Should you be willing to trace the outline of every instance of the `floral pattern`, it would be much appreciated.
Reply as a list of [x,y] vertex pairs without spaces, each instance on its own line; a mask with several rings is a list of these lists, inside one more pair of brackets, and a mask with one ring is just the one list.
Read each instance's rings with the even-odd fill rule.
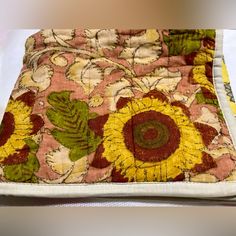
[[42,127],[44,123],[43,119],[38,114],[32,114],[32,107],[35,98],[35,94],[30,91],[21,95],[15,99],[10,99],[5,112],[0,129],[0,161],[4,166],[4,171],[6,179],[11,180],[19,181],[23,179],[26,180],[32,179],[32,177],[35,177],[32,171],[33,169],[37,169],[38,164],[37,160],[35,156],[35,152],[38,147],[37,143],[34,141],[34,137]]
[[[193,169],[195,167],[200,169],[204,168],[214,167],[214,162],[212,158],[202,151],[212,140],[218,132],[215,129],[206,125],[190,122],[188,109],[177,102],[168,103],[168,97],[157,91],[151,91],[141,99],[134,99],[126,102],[122,101],[117,104],[125,104],[124,107],[119,106],[118,110],[108,116],[103,128],[103,153],[97,152],[94,159],[103,158],[114,164],[116,170],[129,181],[164,181],[184,178],[184,171]],[[100,131],[100,127],[96,126],[97,122],[93,120],[90,125],[99,136]],[[208,158],[208,167],[204,162]],[[203,167],[199,168],[200,164]]]
[[[45,29],[28,38],[26,42],[26,51],[24,59],[24,66],[10,98],[0,128],[0,166],[2,170],[1,181],[24,182],[54,184],[113,182],[172,182],[176,181],[203,182],[234,181],[236,177],[236,151],[219,105],[214,85],[214,77],[212,73],[215,44],[215,30],[168,30],[146,29],[133,30],[111,29]],[[231,97],[230,86],[225,83],[227,95]],[[234,106],[230,98],[230,107]],[[223,73],[227,69],[223,67]]]

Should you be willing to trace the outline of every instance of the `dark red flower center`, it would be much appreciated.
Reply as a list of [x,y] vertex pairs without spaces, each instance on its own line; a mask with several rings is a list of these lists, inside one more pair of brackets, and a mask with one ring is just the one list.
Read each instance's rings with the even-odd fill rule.
[[149,128],[149,129],[145,131],[143,135],[144,139],[148,139],[146,140],[150,139],[151,140],[157,138],[158,134],[158,131],[154,128]]
[[132,117],[124,126],[123,131],[124,135],[125,143],[127,147],[134,155],[138,159],[144,161],[159,161],[163,160],[167,158],[178,148],[180,139],[180,133],[177,126],[174,121],[170,117],[159,112],[153,111],[149,111],[140,113]]
[[141,147],[150,149],[151,148],[158,148],[165,144],[168,141],[169,137],[169,132],[167,127],[161,123],[156,120],[148,120],[135,126],[133,131],[134,133],[134,142],[138,144]]

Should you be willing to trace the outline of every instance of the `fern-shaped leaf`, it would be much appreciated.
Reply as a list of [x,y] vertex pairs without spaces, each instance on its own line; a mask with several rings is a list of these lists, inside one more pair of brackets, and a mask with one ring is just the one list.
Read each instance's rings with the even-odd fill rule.
[[56,127],[50,132],[56,140],[64,146],[71,149],[69,156],[72,161],[75,161],[92,152],[94,152],[97,147],[101,141],[101,138],[95,135],[93,131],[89,128],[88,123],[88,119],[95,116],[95,113],[89,113],[89,109],[87,103],[76,99],[72,100],[70,98],[71,91],[64,91],[60,92],[55,92],[51,93],[48,97],[48,102],[52,107],[47,110],[47,116],[51,123]]

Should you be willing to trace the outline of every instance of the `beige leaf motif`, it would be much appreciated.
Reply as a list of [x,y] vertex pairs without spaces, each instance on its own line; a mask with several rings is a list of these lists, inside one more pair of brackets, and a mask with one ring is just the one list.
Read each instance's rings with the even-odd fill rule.
[[97,182],[106,181],[107,179],[111,177],[112,170],[113,170],[112,166],[111,165],[109,169],[109,166],[106,171],[103,175],[104,176],[102,176],[95,181]]
[[176,91],[174,95],[173,94],[174,101],[179,101],[185,103],[188,101],[188,97],[177,91]]
[[197,122],[212,126],[213,127],[219,132],[221,129],[221,127],[218,117],[214,114],[207,108],[206,107],[202,107],[201,110],[201,116],[195,121]]
[[143,64],[147,64],[152,62],[158,59],[162,51],[159,33],[154,29],[147,29],[145,33],[139,36],[132,36],[128,39],[126,41],[126,48],[121,52],[120,57],[126,59],[131,64],[136,63]]
[[98,94],[94,95],[94,96],[90,98],[88,103],[90,107],[97,107],[102,105],[104,101],[104,100],[100,94]]
[[63,175],[67,173],[73,166],[73,161],[72,163],[68,157],[69,155],[69,149],[65,148],[64,146],[60,146],[59,148],[50,152],[46,154],[46,160],[47,164],[51,167],[52,170],[58,174]]
[[54,172],[62,176],[55,180],[45,180],[45,182],[58,182],[57,180],[59,180],[59,182],[71,183],[78,183],[82,181],[84,177],[84,174],[86,174],[88,169],[88,162],[87,157],[80,158],[80,159],[75,162],[72,162],[69,158],[69,149],[61,145],[58,149],[52,151],[46,154],[46,161],[47,163]]
[[70,66],[66,74],[67,78],[74,81],[83,87],[85,94],[90,94],[94,89],[103,79],[102,71],[101,70],[97,65],[93,63],[89,60],[88,59],[76,58],[75,62]]
[[233,156],[234,157],[236,157],[236,152],[234,148],[232,147],[231,149],[230,146],[226,146],[228,147],[220,147],[217,149],[209,150],[205,150],[205,152],[207,152],[209,154],[215,159],[225,154],[229,154]]
[[27,71],[22,74],[20,79],[19,86],[20,88],[37,87],[39,90],[39,92],[43,91],[48,88],[51,82],[51,78],[53,75],[53,69],[48,65],[44,65],[39,67],[34,71],[32,70]]
[[213,183],[217,182],[217,178],[213,175],[209,174],[206,174],[202,173],[204,174],[199,174],[190,178],[190,181],[193,182],[209,183]]
[[110,105],[109,109],[112,111],[115,111],[116,109],[116,104],[120,97],[130,97],[134,96],[134,94],[132,90],[132,87],[129,81],[124,78],[121,78],[120,80],[114,83],[108,85],[106,89],[106,96],[108,97]]
[[141,79],[139,78],[134,78],[133,80],[136,86],[134,87],[138,90],[145,93],[149,92],[151,90],[156,89],[165,92],[170,92],[175,90],[177,85],[181,79],[181,73],[179,72],[169,72],[168,69],[164,68],[159,68],[161,69],[157,69],[150,75],[152,76],[146,76]]
[[117,43],[118,39],[118,36],[115,29],[88,29],[90,30],[85,30],[85,33],[87,37],[88,42],[90,46],[96,49],[100,52],[102,52],[101,49],[105,48],[109,49],[113,49]]
[[48,44],[49,43],[54,43],[58,42],[63,44],[63,40],[64,41],[72,40],[75,35],[75,30],[73,29],[46,29],[41,31],[42,36],[45,38],[44,41],[44,43]]
[[165,92],[170,92],[175,90],[178,83],[181,79],[181,73],[179,72],[171,72],[169,71],[165,68],[159,68],[161,69],[157,69],[152,73],[151,74],[141,78],[132,78],[132,85],[126,78],[122,78],[118,81],[114,83],[107,86],[106,91],[106,95],[109,99],[110,105],[110,110],[112,111],[116,110],[116,104],[120,97],[130,97],[134,96],[133,90],[137,90],[143,93],[147,93],[152,90],[156,89]]
[[53,54],[50,58],[50,60],[54,65],[62,67],[65,67],[68,63],[67,59],[63,56],[62,57],[62,53],[57,53]]
[[34,37],[30,36],[32,37],[27,38],[25,45],[26,54],[27,53],[28,53],[32,52],[35,46],[36,41],[35,41]]
[[104,70],[104,76],[111,75],[112,72],[118,68],[117,66],[111,65],[113,66],[106,67]]
[[70,174],[65,180],[64,182],[67,183],[78,183],[82,182],[83,179],[85,174],[87,173],[88,167],[89,166],[87,157],[82,157],[84,158],[81,158],[75,162],[72,170]]

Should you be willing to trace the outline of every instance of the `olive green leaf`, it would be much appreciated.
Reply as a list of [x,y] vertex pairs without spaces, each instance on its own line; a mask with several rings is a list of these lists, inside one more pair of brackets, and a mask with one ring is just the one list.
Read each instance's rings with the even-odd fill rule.
[[39,146],[33,139],[29,138],[23,140],[25,141],[25,142],[30,149],[30,151],[27,158],[27,161],[23,163],[10,165],[6,165],[3,169],[5,178],[8,180],[16,182],[27,182],[34,183],[38,182],[38,180],[37,176],[35,176],[34,172],[38,171],[39,167],[39,163],[37,157],[36,158],[36,153],[38,150]]
[[51,129],[51,133],[56,140],[64,146],[70,149],[69,158],[70,156],[71,161],[75,161],[95,151],[95,150],[100,143],[101,142],[101,138],[95,135],[95,133],[89,128],[88,123],[88,119],[94,118],[97,115],[94,113],[89,113],[89,109],[87,103],[83,101],[77,99],[71,100],[70,97],[71,91],[63,91],[61,92],[52,92],[48,97],[48,101],[52,108],[49,108],[46,113],[48,118],[53,125],[57,127],[52,130]]
[[32,182],[31,179],[34,182],[37,182],[37,178],[34,174],[34,172],[38,171],[39,167],[39,163],[37,158],[35,154],[31,153],[28,155],[28,159],[27,162],[19,164],[7,165],[3,168],[5,178],[8,180],[16,182]]
[[32,153],[36,153],[39,147],[39,143],[38,145],[33,139],[29,138],[23,140],[25,141],[25,142],[30,149],[31,154]]
[[186,55],[196,51],[200,49],[201,45],[201,41],[205,38],[207,38],[214,39],[215,35],[215,30],[171,30],[170,29],[168,37],[167,35],[163,35],[163,38],[165,43],[168,47],[169,51],[169,55]]
[[200,92],[196,94],[197,103],[202,104],[208,104],[213,105],[218,107],[219,105],[217,99],[215,99],[205,98],[203,93],[201,92]]
[[202,92],[198,92],[196,95],[196,99],[198,104],[207,104],[212,105],[216,107],[218,107],[219,110],[218,110],[217,114],[219,118],[219,119],[224,120],[223,114],[221,110],[220,109],[219,104],[217,99],[206,98]]

